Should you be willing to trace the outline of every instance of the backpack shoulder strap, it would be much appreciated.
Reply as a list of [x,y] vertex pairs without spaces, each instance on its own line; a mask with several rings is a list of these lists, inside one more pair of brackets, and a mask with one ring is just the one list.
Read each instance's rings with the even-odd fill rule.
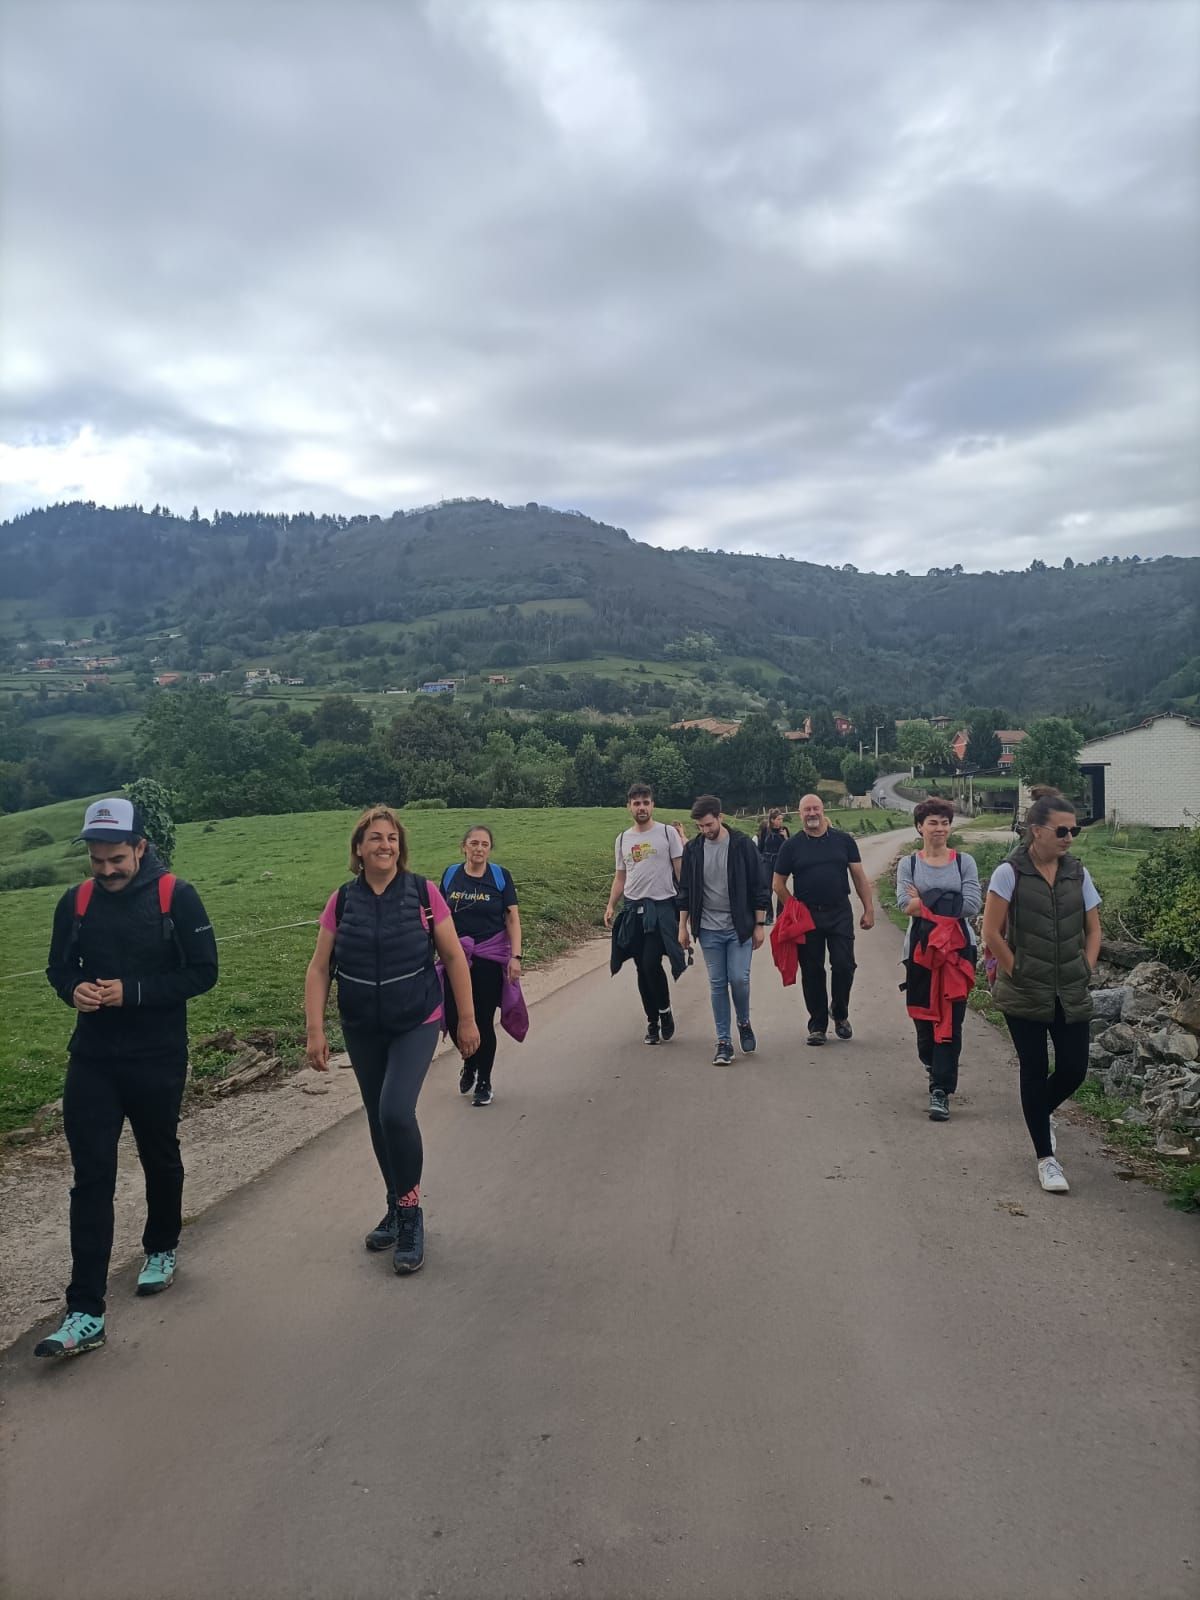
[[169,917],[171,910],[173,896],[177,881],[176,876],[168,872],[161,875],[157,881],[157,893],[160,912],[163,917]]
[[74,896],[74,916],[77,922],[85,916],[94,894],[95,888],[95,879],[90,877],[77,885]]
[[441,879],[441,889],[444,896],[458,869],[460,863],[455,862],[446,867]]
[[491,876],[498,891],[503,892],[505,885],[505,873],[503,867],[495,863],[490,863]]
[[414,874],[416,881],[416,885],[419,904],[425,915],[425,924],[431,954],[436,960],[436,947],[434,939],[434,921],[429,890],[429,880],[422,874]]
[[344,882],[337,890],[335,902],[335,924],[340,925],[344,912],[347,893],[349,885]]

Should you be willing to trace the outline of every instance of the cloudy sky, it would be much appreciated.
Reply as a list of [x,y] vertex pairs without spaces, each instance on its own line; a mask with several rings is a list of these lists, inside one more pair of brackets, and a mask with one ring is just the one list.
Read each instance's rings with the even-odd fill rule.
[[960,560],[967,568],[1197,549],[1200,10],[1191,0],[1071,0],[1065,4],[809,0],[367,0],[0,1],[0,314],[3,320],[0,512],[76,497],[182,508],[386,511],[465,494],[578,508],[653,543],[778,552],[883,571]]

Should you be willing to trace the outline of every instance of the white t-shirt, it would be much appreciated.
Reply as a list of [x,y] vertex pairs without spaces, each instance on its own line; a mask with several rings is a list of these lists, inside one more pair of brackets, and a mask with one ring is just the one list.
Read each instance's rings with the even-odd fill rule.
[[654,821],[649,829],[641,832],[631,826],[618,836],[615,842],[615,869],[625,871],[624,897],[627,901],[644,899],[663,900],[675,899],[677,885],[671,863],[683,855],[683,842],[675,827]]
[[[988,885],[988,892],[996,894],[1006,902],[1011,901],[1015,886],[1015,868],[1006,860],[994,869]],[[1095,886],[1088,869],[1083,867],[1083,902],[1085,911],[1089,911],[1103,902]]]

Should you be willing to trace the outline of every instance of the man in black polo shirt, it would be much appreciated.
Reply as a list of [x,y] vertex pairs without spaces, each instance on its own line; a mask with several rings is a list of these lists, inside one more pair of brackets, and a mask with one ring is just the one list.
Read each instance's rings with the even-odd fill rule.
[[[793,895],[811,912],[815,926],[799,949],[801,983],[808,1011],[808,1045],[824,1045],[830,1016],[838,1039],[853,1038],[847,1011],[855,968],[853,915],[850,903],[850,879],[863,907],[859,926],[865,931],[874,926],[873,893],[854,837],[829,825],[821,798],[809,793],[798,804],[803,829],[784,844],[775,862],[773,888],[782,908]],[[831,996],[826,992],[825,951],[829,953]]]

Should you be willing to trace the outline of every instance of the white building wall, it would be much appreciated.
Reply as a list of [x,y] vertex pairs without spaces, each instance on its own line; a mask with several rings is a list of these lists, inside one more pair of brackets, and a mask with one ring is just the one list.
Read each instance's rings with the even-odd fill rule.
[[1078,758],[1081,765],[1105,765],[1105,806],[1108,817],[1116,816],[1118,823],[1161,828],[1200,824],[1200,728],[1179,717],[1163,716],[1144,726],[1090,742],[1083,747]]

